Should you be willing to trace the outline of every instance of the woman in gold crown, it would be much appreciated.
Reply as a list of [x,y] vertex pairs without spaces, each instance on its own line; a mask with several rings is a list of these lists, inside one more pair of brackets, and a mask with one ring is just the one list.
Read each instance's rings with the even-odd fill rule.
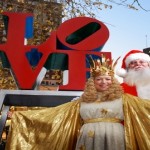
[[92,60],[91,69],[91,78],[87,81],[85,89],[81,99],[80,110],[80,114],[84,124],[81,128],[77,143],[76,150],[82,150],[80,149],[87,150],[125,150],[124,129],[122,122],[124,118],[123,112],[122,97],[123,92],[119,82],[114,78],[114,67],[110,62],[106,60],[102,57],[103,62],[101,64],[100,60]]
[[[123,94],[122,88],[119,83],[114,76],[114,68],[117,62],[113,64],[103,57],[101,63],[100,60],[92,60],[91,67],[91,76],[88,80],[85,86],[85,89],[82,96],[78,99],[74,101],[64,104],[54,108],[48,108],[41,110],[37,110],[22,112],[15,112],[12,118],[12,123],[10,132],[6,147],[7,150],[29,150],[33,149],[38,150],[42,149],[49,150],[120,150],[138,150],[136,149],[144,150],[148,150],[150,146],[150,141],[149,137],[150,129],[150,121],[149,117],[150,111],[150,101],[144,100],[127,94]],[[124,120],[124,126],[122,121]]]

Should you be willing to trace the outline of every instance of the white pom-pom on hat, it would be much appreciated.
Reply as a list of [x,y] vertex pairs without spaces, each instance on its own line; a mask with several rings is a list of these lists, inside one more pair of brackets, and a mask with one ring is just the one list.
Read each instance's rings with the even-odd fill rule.
[[116,75],[120,76],[118,77],[123,77],[124,78],[126,76],[127,72],[125,69],[121,68],[116,70]]

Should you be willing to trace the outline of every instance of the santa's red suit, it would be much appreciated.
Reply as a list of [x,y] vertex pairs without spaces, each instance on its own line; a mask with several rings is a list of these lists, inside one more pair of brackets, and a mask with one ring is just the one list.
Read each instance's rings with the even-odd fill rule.
[[[122,68],[117,71],[117,75],[124,78],[124,82],[121,84],[124,90],[124,92],[132,95],[137,96],[144,99],[150,99],[150,68],[146,69],[148,70],[147,72],[149,73],[145,74],[144,72],[142,76],[135,72],[135,78],[139,78],[138,79],[138,83],[136,83],[136,79],[135,80],[133,75],[131,80],[130,81],[130,77],[128,72],[127,69],[130,62],[138,59],[143,60],[147,62],[150,62],[150,56],[142,51],[138,50],[131,50],[131,51],[127,53],[122,62]],[[134,79],[135,81],[132,83],[131,83]],[[126,78],[128,78],[127,80],[126,82]],[[144,80],[144,84],[143,82]],[[141,81],[141,85],[140,83]]]
[[130,95],[138,96],[136,88],[136,86],[130,86],[127,84],[126,83],[122,83],[121,85],[123,88],[125,93],[132,94]]
[[129,86],[128,84],[124,83],[121,84],[124,90],[124,92],[132,95],[137,96],[144,99],[149,99],[150,101],[150,82],[148,85],[144,86],[138,86],[140,87],[136,86],[138,87],[134,86]]

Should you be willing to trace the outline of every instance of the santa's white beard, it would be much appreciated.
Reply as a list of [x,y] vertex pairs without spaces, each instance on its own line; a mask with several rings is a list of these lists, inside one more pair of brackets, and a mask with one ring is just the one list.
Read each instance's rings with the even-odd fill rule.
[[133,85],[138,86],[143,86],[149,84],[150,84],[150,68],[144,68],[136,71],[134,70],[129,70],[127,73],[125,79],[124,77],[124,82],[131,86],[135,86]]
[[137,96],[141,98],[150,100],[150,91],[149,93],[150,87],[150,68],[144,68],[136,71],[134,70],[129,70],[127,73],[125,79],[124,77],[124,82],[131,86],[136,86]]

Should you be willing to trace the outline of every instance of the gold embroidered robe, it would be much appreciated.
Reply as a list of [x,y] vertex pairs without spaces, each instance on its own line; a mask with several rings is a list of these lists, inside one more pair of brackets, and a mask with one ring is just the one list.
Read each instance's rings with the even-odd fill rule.
[[[49,150],[74,150],[76,143],[79,130],[81,126],[81,122],[79,113],[80,105],[80,99],[75,101],[74,101],[52,108],[47,108],[40,110],[36,110],[20,112],[17,112],[13,115],[12,122],[6,146],[6,150],[44,150],[42,149]],[[124,118],[125,137],[126,143],[126,150],[148,150],[150,146],[150,100],[145,100],[132,96],[128,94],[124,94],[123,97]]]

